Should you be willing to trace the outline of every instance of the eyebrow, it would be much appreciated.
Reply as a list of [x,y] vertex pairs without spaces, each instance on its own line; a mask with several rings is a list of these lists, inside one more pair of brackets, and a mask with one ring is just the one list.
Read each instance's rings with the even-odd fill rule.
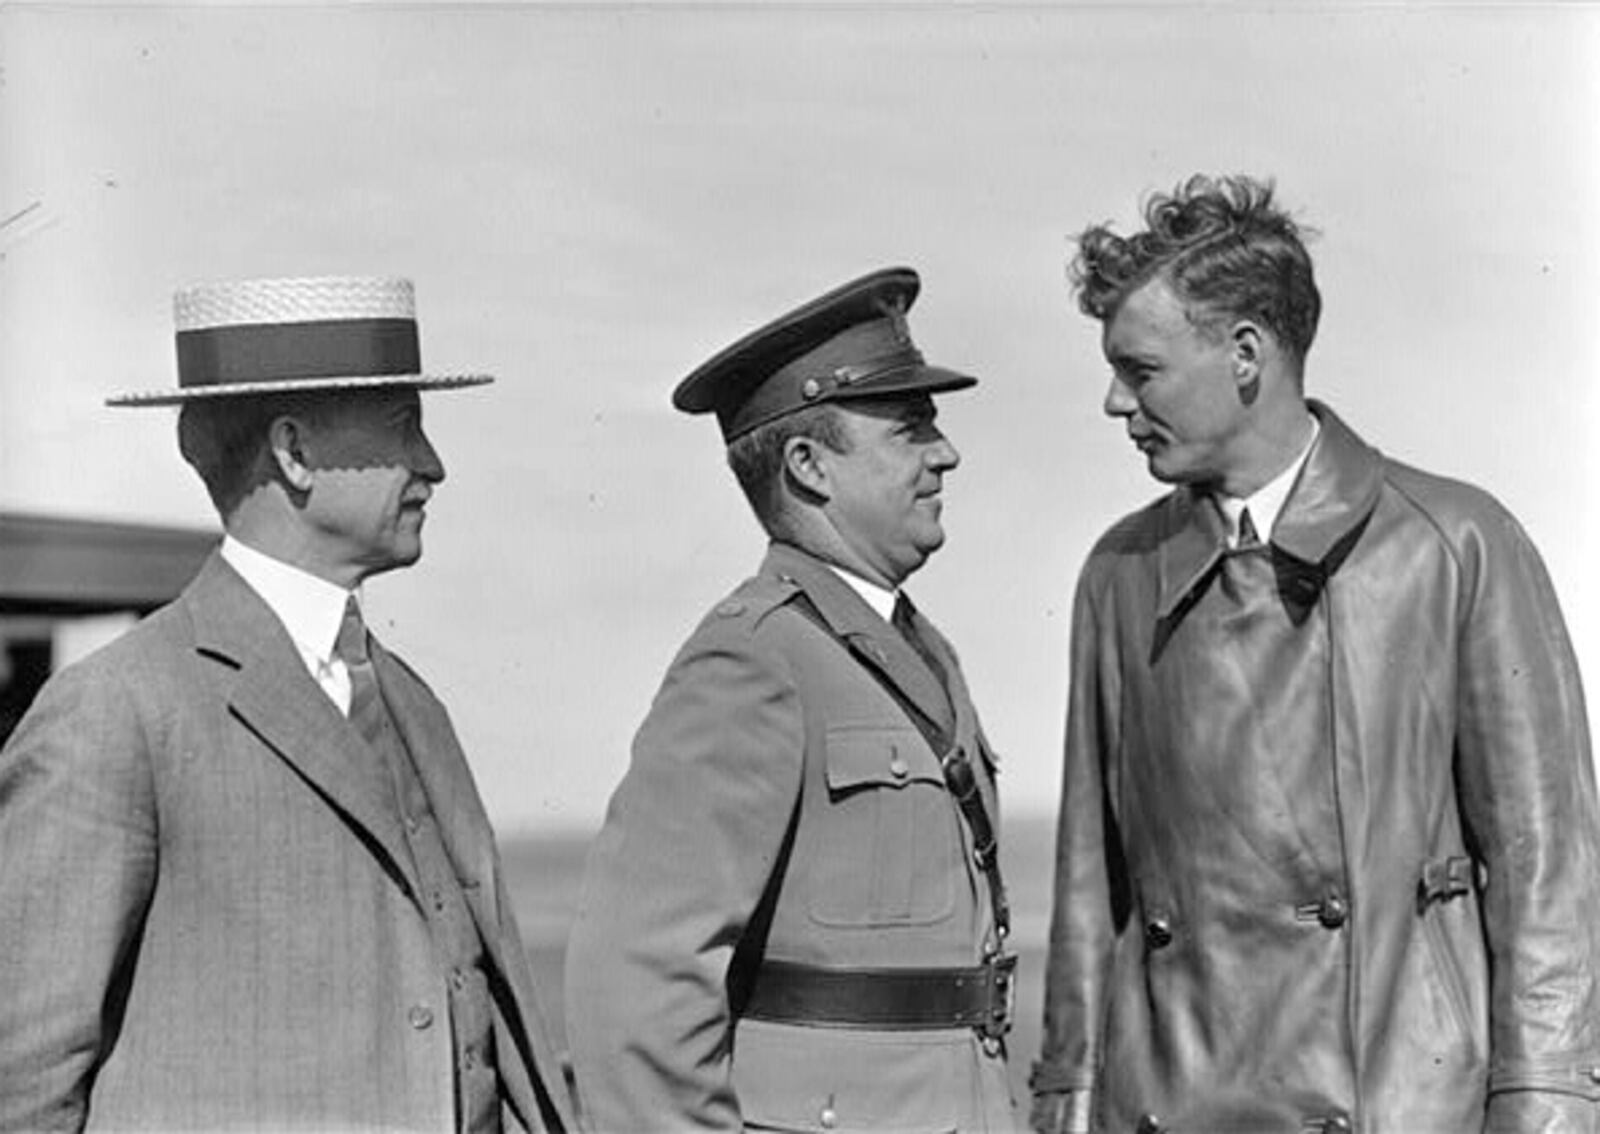
[[1115,368],[1119,369],[1142,366],[1152,366],[1156,364],[1156,360],[1147,355],[1131,352],[1117,351],[1106,354],[1107,361]]

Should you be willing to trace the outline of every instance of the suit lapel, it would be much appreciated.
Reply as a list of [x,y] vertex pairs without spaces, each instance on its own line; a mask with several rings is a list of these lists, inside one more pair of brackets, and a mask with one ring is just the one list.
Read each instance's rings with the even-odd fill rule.
[[445,712],[420,681],[374,639],[371,651],[374,671],[393,720],[402,737],[435,818],[441,838],[483,937],[490,941],[498,935],[499,911],[494,892],[495,874],[493,836],[467,764]]
[[414,897],[420,889],[406,849],[386,772],[307,671],[282,624],[268,606],[219,555],[213,554],[184,596],[196,628],[196,650],[234,671],[223,679],[223,693],[236,717],[375,845]]
[[895,628],[877,614],[834,570],[810,555],[789,545],[774,543],[761,571],[798,585],[836,637],[844,642],[854,657],[877,673],[947,737],[952,735],[955,723],[952,714],[951,698],[925,662]]
[[541,1093],[569,1129],[573,1125],[560,1092],[565,1090],[554,1048],[549,1044],[543,1016],[534,993],[522,942],[499,872],[493,832],[464,755],[444,709],[416,676],[374,639],[371,652],[378,683],[433,812],[437,828],[490,961],[510,990],[514,1016],[506,1020],[515,1048],[503,1044],[502,1051],[526,1052],[525,1068],[502,1057],[501,1073],[528,1127],[536,1128],[529,1118],[542,1112],[536,1093]]

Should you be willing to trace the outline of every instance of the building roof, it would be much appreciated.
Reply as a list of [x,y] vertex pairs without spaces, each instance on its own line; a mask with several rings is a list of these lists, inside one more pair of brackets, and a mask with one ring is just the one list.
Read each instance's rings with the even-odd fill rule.
[[0,512],[0,613],[88,613],[119,610],[149,611],[176,597],[221,538],[216,531],[5,512]]

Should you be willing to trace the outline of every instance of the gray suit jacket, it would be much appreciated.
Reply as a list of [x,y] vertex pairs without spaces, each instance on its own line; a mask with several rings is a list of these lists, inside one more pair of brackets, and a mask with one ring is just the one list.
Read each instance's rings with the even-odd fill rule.
[[[0,758],[0,1129],[208,1130],[452,1130],[453,1064],[444,973],[436,962],[385,773],[307,672],[276,616],[225,562],[215,555],[181,597],[111,645],[51,679]],[[573,1127],[558,1067],[537,1008],[489,824],[447,715],[422,680],[377,646],[372,662],[418,768],[495,975],[498,1054],[513,1118],[532,1129]]]

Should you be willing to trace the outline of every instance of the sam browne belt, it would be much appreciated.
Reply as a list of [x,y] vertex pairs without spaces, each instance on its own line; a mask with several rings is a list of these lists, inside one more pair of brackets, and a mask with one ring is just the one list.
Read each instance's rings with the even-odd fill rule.
[[1015,955],[1004,955],[972,968],[847,969],[805,965],[766,958],[760,963],[743,1015],[748,1018],[807,1026],[888,1030],[975,1028],[984,1038],[998,1040],[1009,1030],[1014,1000]]

